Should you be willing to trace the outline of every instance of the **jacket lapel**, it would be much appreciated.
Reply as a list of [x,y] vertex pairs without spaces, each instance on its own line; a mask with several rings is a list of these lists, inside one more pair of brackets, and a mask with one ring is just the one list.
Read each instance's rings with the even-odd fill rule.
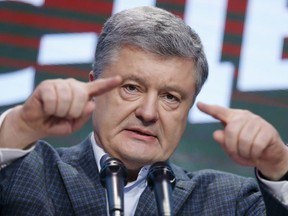
[[144,191],[140,197],[135,213],[135,216],[146,215],[158,215],[157,208],[156,200],[155,199],[154,192],[147,186]]
[[176,184],[173,193],[173,195],[174,211],[176,215],[177,213],[183,205],[192,191],[195,186],[195,183],[190,180],[191,181],[187,180],[178,179],[176,182]]
[[75,215],[106,215],[106,201],[105,190],[101,185],[99,177],[99,173],[94,156],[90,140],[88,137],[83,143],[68,150],[66,149],[65,153],[61,156],[62,160],[58,162],[59,170],[72,205]]

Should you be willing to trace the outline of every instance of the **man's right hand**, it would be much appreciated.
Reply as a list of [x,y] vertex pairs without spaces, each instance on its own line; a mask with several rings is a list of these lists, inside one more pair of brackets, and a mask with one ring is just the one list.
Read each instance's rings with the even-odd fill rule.
[[39,85],[25,103],[12,109],[6,117],[0,129],[0,147],[5,148],[13,148],[24,149],[37,140],[49,136],[55,136],[68,135],[81,128],[89,118],[95,107],[95,104],[92,98],[110,90],[119,85],[122,81],[121,77],[111,77],[113,78],[100,79],[87,83],[81,82],[74,79],[68,79],[46,80],[39,84]]

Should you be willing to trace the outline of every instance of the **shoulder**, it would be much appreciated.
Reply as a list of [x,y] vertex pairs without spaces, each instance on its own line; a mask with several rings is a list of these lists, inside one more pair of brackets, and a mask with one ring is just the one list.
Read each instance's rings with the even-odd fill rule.
[[39,160],[43,160],[47,161],[51,160],[56,162],[59,161],[63,161],[67,163],[73,163],[73,161],[77,161],[79,158],[87,153],[92,151],[92,148],[91,143],[89,137],[85,139],[80,143],[74,146],[55,148],[54,146],[47,142],[42,140],[38,141],[36,144],[35,150],[30,153],[31,155],[32,153],[31,157],[38,158]]
[[174,195],[178,198],[184,196],[185,201],[180,212],[184,214],[188,212],[200,211],[205,215],[235,215],[236,211],[240,215],[262,215],[265,210],[263,199],[257,183],[255,179],[240,176],[235,174],[219,171],[208,169],[191,172],[186,171],[178,166],[172,165],[176,178],[176,186],[174,190],[178,194]]
[[207,187],[213,187],[214,189],[213,190],[217,189],[227,191],[239,191],[241,188],[246,187],[253,189],[259,190],[258,187],[257,181],[253,178],[240,176],[236,174],[219,171],[210,169],[206,169],[192,172],[187,171],[180,167],[172,164],[172,168],[178,181],[188,181],[193,182],[195,186],[201,188],[205,189],[205,190],[210,188]]
[[[38,172],[42,171],[47,172],[51,171],[51,169],[57,169],[58,164],[61,163],[69,164],[73,166],[79,164],[79,161],[81,161],[81,158],[93,157],[93,151],[89,137],[84,140],[79,144],[71,147],[63,148],[56,148],[52,145],[45,141],[41,140],[37,141],[35,149],[23,157],[18,159],[8,166],[1,170],[1,176],[12,176],[12,173],[18,172],[18,170],[24,170],[28,174],[32,172]],[[26,171],[29,170],[29,172]]]

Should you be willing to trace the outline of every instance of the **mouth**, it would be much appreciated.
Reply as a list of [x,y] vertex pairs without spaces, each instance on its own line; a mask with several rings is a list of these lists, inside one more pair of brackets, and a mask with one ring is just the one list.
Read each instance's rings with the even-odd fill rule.
[[156,133],[152,132],[152,131],[139,128],[130,128],[126,129],[127,133],[128,131],[129,133],[134,135],[139,138],[146,138],[144,137],[152,139],[158,138],[157,137]]

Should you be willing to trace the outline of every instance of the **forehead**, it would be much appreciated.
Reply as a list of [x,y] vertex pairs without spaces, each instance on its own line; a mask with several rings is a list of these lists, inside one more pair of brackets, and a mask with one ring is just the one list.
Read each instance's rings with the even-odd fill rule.
[[176,57],[165,57],[154,54],[135,47],[129,46],[123,46],[119,51],[117,55],[113,61],[104,71],[103,75],[109,76],[118,75],[122,76],[124,80],[131,79],[136,81],[140,81],[147,85],[151,83],[168,86],[170,85],[177,86],[182,86],[186,88],[190,92],[195,90],[195,86],[196,80],[194,63],[191,59]]

